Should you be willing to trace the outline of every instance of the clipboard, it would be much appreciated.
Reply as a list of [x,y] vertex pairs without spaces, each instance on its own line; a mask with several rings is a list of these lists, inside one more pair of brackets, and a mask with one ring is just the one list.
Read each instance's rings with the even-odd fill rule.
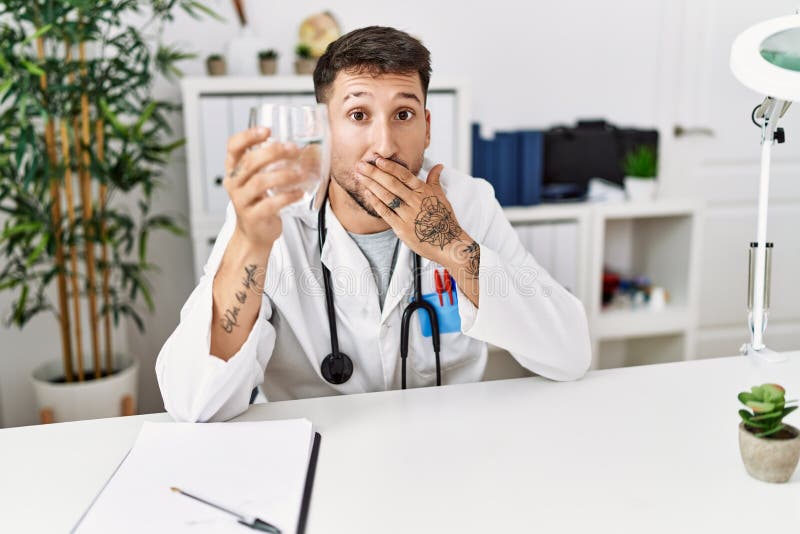
[[[212,532],[237,531],[236,519],[207,505],[212,503],[245,515],[251,514],[275,524],[286,534],[305,533],[322,437],[306,419],[225,423],[146,423],[133,445],[76,523],[70,532],[139,532],[153,528],[172,531]],[[171,491],[169,485],[180,486],[184,484],[187,492],[199,495],[206,505]]]

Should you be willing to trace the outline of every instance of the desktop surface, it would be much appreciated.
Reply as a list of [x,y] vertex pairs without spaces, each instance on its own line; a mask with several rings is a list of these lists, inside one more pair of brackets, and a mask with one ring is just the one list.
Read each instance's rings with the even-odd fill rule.
[[[793,528],[800,524],[800,469],[787,484],[769,484],[749,478],[738,454],[738,392],[767,381],[785,385],[788,399],[800,397],[800,352],[792,352],[784,363],[759,366],[742,356],[590,372],[581,381],[561,383],[532,378],[271,403],[253,406],[235,421],[307,417],[322,436],[307,533],[366,532],[646,532],[651,533],[742,532],[773,527]],[[170,421],[167,413],[0,430],[0,532],[60,532],[69,530],[132,445],[143,421]],[[796,413],[785,422],[799,426]]]

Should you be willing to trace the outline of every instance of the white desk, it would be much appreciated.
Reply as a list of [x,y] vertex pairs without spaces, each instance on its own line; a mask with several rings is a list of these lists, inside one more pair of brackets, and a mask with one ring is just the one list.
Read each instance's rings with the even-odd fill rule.
[[[739,357],[593,372],[577,383],[555,383],[536,378],[284,402],[252,407],[240,420],[308,417],[323,435],[308,527],[308,533],[510,532],[719,533],[766,531],[797,532],[800,521],[800,469],[788,484],[774,485],[750,479],[740,461],[737,438],[737,393],[763,381],[776,381],[786,386],[791,399],[800,396],[800,352],[793,352],[785,363],[762,369]],[[151,415],[0,430],[0,532],[65,532],[70,528],[127,451],[144,420],[168,421],[167,414]],[[798,425],[795,413],[787,421]]]

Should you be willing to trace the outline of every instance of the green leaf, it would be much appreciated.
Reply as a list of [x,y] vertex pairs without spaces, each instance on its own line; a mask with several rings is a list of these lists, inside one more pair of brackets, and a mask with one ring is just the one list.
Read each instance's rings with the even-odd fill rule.
[[197,19],[199,17],[195,11],[198,10],[210,17],[216,20],[224,23],[226,19],[218,14],[210,8],[198,1],[187,1],[189,2],[182,3],[181,7],[191,16]]
[[134,127],[134,133],[137,137],[141,134],[141,130],[143,126],[157,108],[159,102],[153,101],[146,106],[139,119],[136,123]]
[[3,82],[0,86],[0,95],[4,94],[12,86],[15,81],[15,79],[10,77],[10,78]]
[[30,267],[40,256],[47,245],[49,240],[49,234],[43,233],[39,243],[35,249],[28,256],[25,263],[26,267]]
[[771,412],[776,407],[774,403],[768,402],[762,402],[751,400],[745,404],[752,409],[754,413],[758,414]]
[[761,387],[762,394],[764,395],[764,400],[771,402],[776,402],[784,400],[785,391],[782,387],[776,384],[763,384]]
[[23,282],[19,279],[12,279],[1,282],[0,283],[0,291],[11,288],[16,287],[19,283]]
[[38,66],[33,63],[22,58],[20,58],[20,62],[25,68],[28,72],[34,75],[39,76],[43,76],[46,74],[45,71]]
[[13,236],[24,233],[31,233],[38,232],[42,227],[42,222],[30,222],[28,223],[23,223],[7,228],[0,237],[0,242],[2,242]]
[[121,135],[124,137],[128,137],[128,128],[121,123],[114,112],[110,108],[106,100],[102,98],[99,103],[104,116],[111,124],[114,129]]
[[784,424],[780,424],[763,432],[756,434],[755,433],[756,437],[761,437],[761,438],[770,436],[780,431],[784,428]]
[[27,45],[38,38],[46,33],[52,28],[52,24],[48,24],[38,29],[32,34],[25,39],[22,43],[22,45]]
[[29,290],[29,286],[26,284],[24,284],[14,313],[14,322],[20,325],[24,322],[24,311],[27,300]]
[[738,396],[738,400],[743,404],[747,405],[748,402],[755,399],[751,393],[747,392],[740,392]]
[[771,412],[752,417],[752,421],[765,421],[776,420],[774,419],[780,420],[783,416],[783,410],[776,410]]

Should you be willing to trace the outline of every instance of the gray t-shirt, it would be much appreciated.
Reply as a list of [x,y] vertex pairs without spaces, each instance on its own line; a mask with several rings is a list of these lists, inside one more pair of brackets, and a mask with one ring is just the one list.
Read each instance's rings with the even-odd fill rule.
[[378,289],[379,299],[379,304],[381,311],[387,293],[396,257],[399,241],[392,228],[373,234],[360,234],[348,233],[367,259]]

